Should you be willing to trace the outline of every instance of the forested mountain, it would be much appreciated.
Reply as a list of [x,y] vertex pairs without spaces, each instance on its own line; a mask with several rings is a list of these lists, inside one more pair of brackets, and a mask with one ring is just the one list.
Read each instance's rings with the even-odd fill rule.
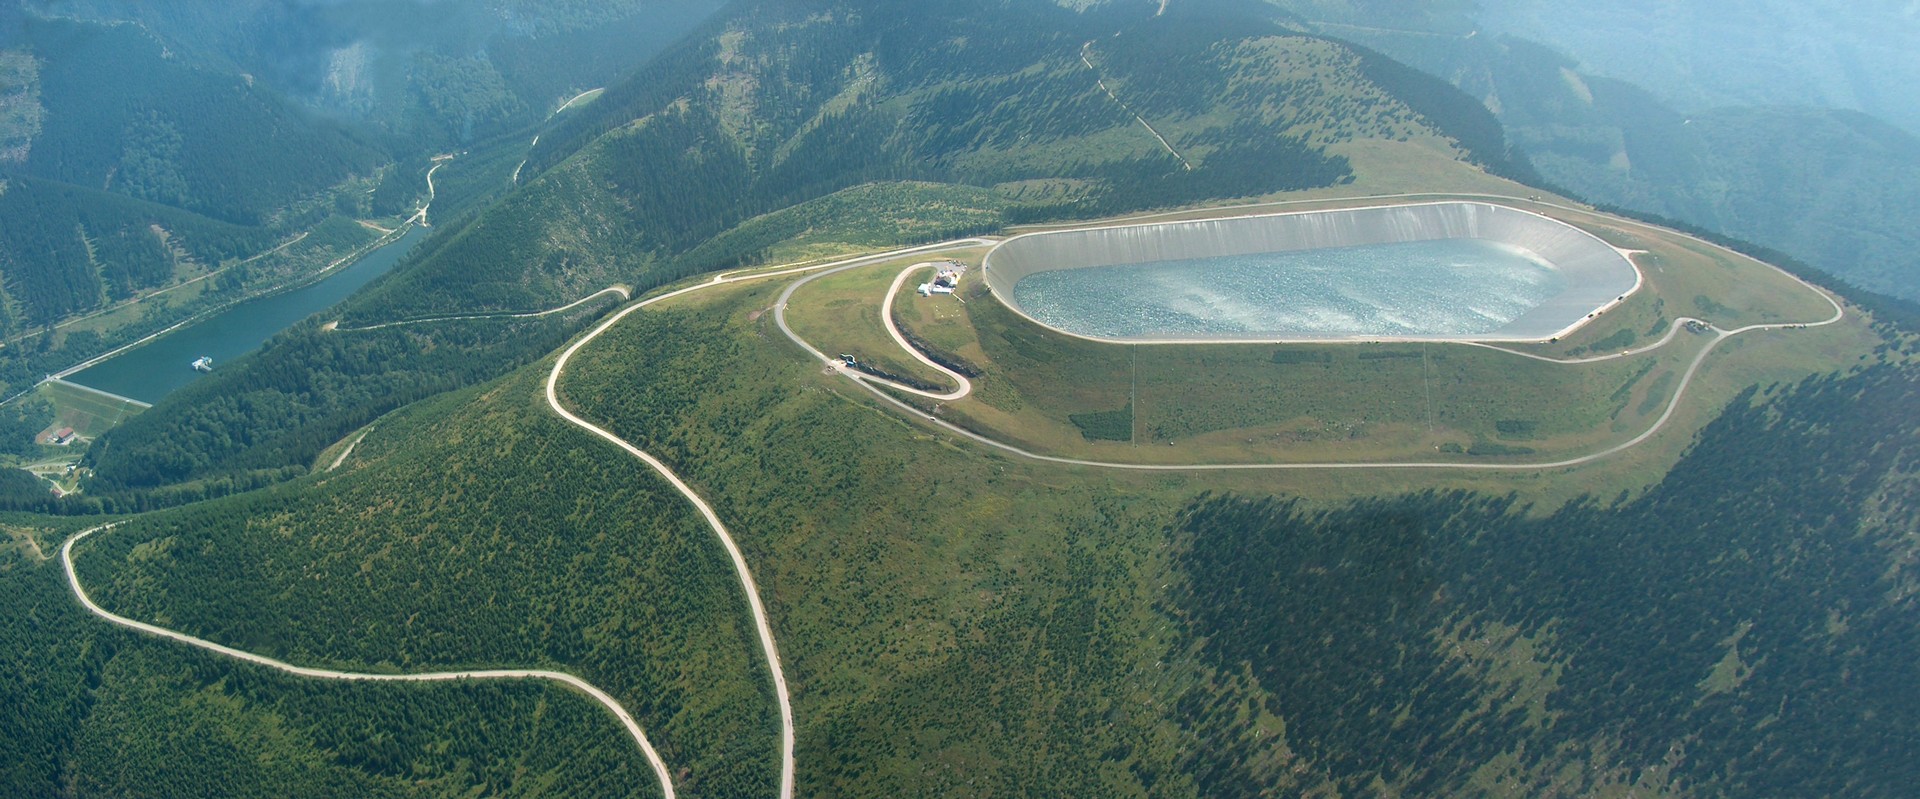
[[[47,361],[48,324],[308,234],[322,255],[373,237],[361,217],[409,213],[439,163],[432,235],[385,279],[176,392],[92,443],[83,493],[56,499],[25,469],[0,469],[0,509],[0,533],[0,796],[576,797],[658,795],[648,759],[611,715],[577,691],[527,682],[392,683],[309,680],[107,624],[74,602],[58,553],[78,531],[117,521],[74,547],[74,578],[111,611],[290,663],[384,674],[467,668],[554,668],[590,681],[632,713],[688,799],[777,795],[783,729],[794,732],[795,796],[872,797],[1907,797],[1920,774],[1920,306],[1844,288],[1836,321],[1721,335],[1677,326],[1690,290],[1660,296],[1649,317],[1579,351],[1638,346],[1667,330],[1701,359],[1663,352],[1641,372],[1655,386],[1700,376],[1664,431],[1587,464],[1472,468],[1103,469],[995,451],[887,406],[782,340],[773,309],[786,282],[710,282],[712,270],[836,255],[1048,221],[1258,197],[1486,191],[1580,193],[1783,247],[1871,287],[1911,288],[1914,137],[1861,111],[1744,105],[1690,108],[1532,42],[1483,32],[1454,0],[739,0],[723,10],[634,0],[233,0],[0,0],[0,325],[7,376]],[[552,396],[676,472],[677,487],[548,406],[552,355],[616,302],[523,318],[614,284],[642,293],[681,280],[707,287],[629,315],[574,352]],[[746,589],[763,602],[794,713],[784,724]],[[45,426],[40,404],[0,407],[14,442]],[[1033,341],[1025,329],[975,331],[982,351]],[[1718,269],[1657,250],[1642,267]],[[604,82],[605,93],[549,118],[557,102]],[[1360,343],[1360,366],[1413,349]],[[1413,390],[1432,396],[1423,344]],[[649,61],[671,30],[694,30]]]
[[58,536],[80,528],[35,529],[47,539],[30,544],[31,518],[12,514],[0,522],[0,598],[10,610],[0,627],[0,731],[0,793],[13,798],[88,795],[170,797],[238,796],[423,798],[492,795],[621,796],[645,791],[651,775],[629,758],[631,742],[590,701],[569,691],[533,685],[474,684],[439,687],[329,683],[232,668],[229,661],[102,625],[72,601],[57,565],[42,556]]
[[88,310],[173,282],[184,259],[208,265],[263,250],[273,245],[272,231],[218,221],[182,210],[97,190],[28,177],[13,177],[0,190],[0,303],[0,336],[46,326],[69,315]]
[[269,214],[355,174],[370,174],[387,157],[340,126],[303,112],[241,75],[218,72],[176,52],[138,26],[28,19],[20,50],[39,63],[36,94],[42,110],[40,126],[18,168],[25,174],[166,204],[234,223],[255,225],[267,222]]
[[[468,145],[476,151],[440,174],[445,214],[466,213],[502,191],[539,126],[562,102],[630,70],[711,11],[715,3],[627,4],[64,2],[0,3],[0,356],[0,382],[10,396],[34,380],[226,302],[303,280],[355,247],[353,220],[375,218],[369,230],[389,228],[427,200],[426,174],[435,154]],[[295,240],[303,243],[263,261],[247,260]]]
[[[1440,492],[1374,499],[1328,511],[1262,497],[1205,496],[1183,510],[1178,525],[1188,582],[1179,601],[1189,643],[1221,674],[1216,696],[1197,690],[1185,700],[1194,723],[1208,729],[1239,701],[1259,702],[1287,721],[1286,744],[1345,793],[1383,781],[1410,795],[1601,795],[1630,786],[1651,796],[1903,796],[1917,777],[1912,747],[1920,734],[1920,650],[1912,555],[1920,514],[1912,408],[1920,401],[1920,369],[1879,366],[1742,398],[1702,433],[1689,454],[1650,492],[1629,502],[1596,497],[1538,516],[1504,498]],[[1214,728],[1221,761],[1207,796],[1255,796],[1285,776],[1257,766],[1275,743],[1239,737],[1231,725]]]
[[[1345,146],[1365,140],[1522,174],[1492,116],[1469,97],[1374,53],[1282,30],[1263,6],[1227,2],[1186,4],[1159,17],[1137,7],[1079,13],[1042,2],[850,3],[770,1],[735,8],[543,136],[523,169],[520,189],[480,216],[446,225],[412,264],[370,288],[340,313],[347,325],[476,310],[516,310],[556,305],[618,281],[643,288],[752,258],[758,250],[736,236],[725,246],[701,246],[744,220],[862,184],[907,179],[988,189],[1004,197],[1006,221],[1095,215],[1339,184],[1355,174]],[[376,374],[345,370],[347,338],[298,331],[260,357],[285,363],[271,372],[232,370],[209,379],[205,390],[234,400],[218,417],[180,397],[114,434],[89,457],[104,484],[129,489],[251,468],[303,465],[319,447],[413,395],[367,390],[392,376],[413,384],[458,385],[512,368],[537,350],[450,375],[407,356],[379,360]],[[268,464],[241,450],[289,436],[308,442]],[[335,375],[293,383],[293,373]]]
[[0,181],[6,182],[0,217],[0,335],[10,336],[177,282],[183,275],[266,249],[298,227],[314,224],[336,209],[329,193],[353,176],[372,177],[387,158],[380,148],[347,129],[302,110],[241,75],[221,72],[177,52],[135,24],[97,24],[24,16],[0,33]]

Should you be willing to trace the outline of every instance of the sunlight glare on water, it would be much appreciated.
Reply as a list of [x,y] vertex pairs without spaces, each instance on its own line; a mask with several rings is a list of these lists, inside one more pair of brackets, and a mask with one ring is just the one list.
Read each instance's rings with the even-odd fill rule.
[[1225,336],[1305,337],[1478,335],[1496,331],[1563,290],[1567,281],[1550,263],[1518,247],[1480,239],[1435,240],[1035,272],[1014,285],[1015,301],[1035,319],[1073,333],[1110,338]]

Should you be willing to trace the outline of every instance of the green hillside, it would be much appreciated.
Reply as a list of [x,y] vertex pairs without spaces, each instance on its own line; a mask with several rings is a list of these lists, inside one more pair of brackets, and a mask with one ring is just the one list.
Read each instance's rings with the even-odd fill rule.
[[[1902,745],[1916,730],[1909,576],[1911,448],[1916,371],[1899,358],[1738,397],[1650,487],[1609,469],[1506,477],[1348,473],[1342,476],[1141,475],[1051,466],[987,453],[893,415],[769,338],[775,283],[717,290],[630,317],[581,353],[560,386],[566,402],[679,469],[737,533],[766,597],[796,696],[801,793],[867,796],[980,794],[1233,796],[1316,790],[1361,793],[1697,796],[1793,789],[1863,796],[1897,796],[1914,776]],[[539,395],[545,364],[384,420],[339,473],[139,520],[83,552],[81,574],[113,608],[303,662],[367,666],[517,662],[565,664],[627,688],[685,782],[715,796],[764,794],[772,746],[765,681],[721,555],[684,506],[627,456],[555,420]],[[741,725],[721,771],[715,731]]]
[[[148,517],[90,546],[81,571],[102,603],[140,619],[159,613],[220,640],[297,662],[374,670],[536,666],[570,671],[610,691],[638,716],[669,762],[717,796],[767,795],[774,770],[771,707],[731,573],[712,538],[675,492],[649,475],[642,464],[586,439],[545,409],[538,382],[545,369],[529,369],[480,391],[460,392],[381,420],[340,471],[268,491]],[[329,607],[338,612],[307,616],[228,614],[202,601],[216,597],[249,607]],[[208,580],[206,591],[181,582],[155,592],[148,566]],[[248,554],[262,534],[286,557],[263,572]],[[601,736],[635,768],[641,765],[629,738]],[[340,620],[350,617],[353,634],[342,636]],[[430,575],[417,571],[435,563],[446,568]]]
[[9,336],[55,323],[75,314],[131,298],[145,291],[170,285],[195,269],[268,249],[277,237],[268,230],[220,222],[185,211],[110,193],[31,178],[7,179],[0,194],[0,269],[6,289],[5,319],[0,319],[0,333]]

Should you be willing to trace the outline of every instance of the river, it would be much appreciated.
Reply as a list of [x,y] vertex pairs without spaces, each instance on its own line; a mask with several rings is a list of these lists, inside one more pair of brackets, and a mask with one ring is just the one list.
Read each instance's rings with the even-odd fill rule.
[[398,240],[376,250],[319,281],[301,288],[246,301],[66,377],[68,382],[151,403],[205,375],[191,368],[194,360],[204,355],[212,358],[215,369],[260,347],[268,338],[307,317],[335,305],[361,287],[393,268],[428,232],[417,225]]

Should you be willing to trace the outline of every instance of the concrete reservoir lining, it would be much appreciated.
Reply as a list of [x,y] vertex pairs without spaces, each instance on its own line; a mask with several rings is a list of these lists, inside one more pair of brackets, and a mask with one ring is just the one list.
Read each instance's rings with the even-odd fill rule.
[[[1587,231],[1542,215],[1492,203],[1450,201],[1067,230],[1018,235],[1001,242],[985,256],[983,276],[992,293],[1010,308],[1043,326],[1083,338],[1132,343],[1152,341],[1441,340],[1540,341],[1565,335],[1640,287],[1640,273],[1623,253]],[[1477,239],[1511,247],[1542,260],[1565,281],[1560,290],[1494,330],[1475,334],[1381,335],[1377,331],[1336,329],[1306,333],[1162,334],[1120,337],[1085,334],[1042,321],[1020,305],[1013,288],[1025,277],[1042,272],[1299,251],[1413,243],[1448,239]]]

